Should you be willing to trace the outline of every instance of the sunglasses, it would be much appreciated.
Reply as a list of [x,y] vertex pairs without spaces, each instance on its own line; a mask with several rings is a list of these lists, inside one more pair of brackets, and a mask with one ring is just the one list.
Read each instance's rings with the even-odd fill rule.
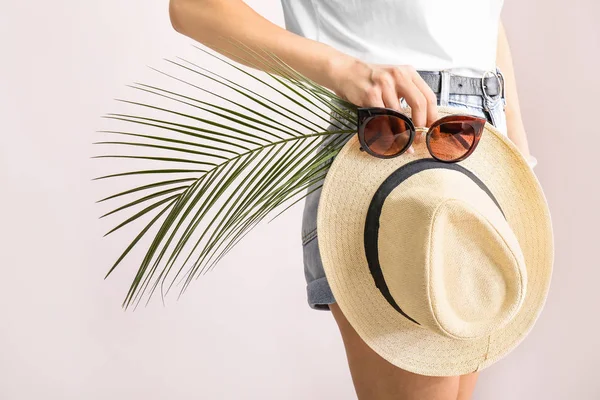
[[432,157],[440,161],[449,163],[463,160],[473,153],[482,135],[486,119],[466,114],[454,114],[443,117],[434,122],[429,128],[416,128],[409,117],[393,109],[377,107],[359,107],[357,111],[358,117],[358,136],[361,146],[361,150],[379,158],[392,158],[400,155],[410,148],[417,133],[426,131],[426,145]]

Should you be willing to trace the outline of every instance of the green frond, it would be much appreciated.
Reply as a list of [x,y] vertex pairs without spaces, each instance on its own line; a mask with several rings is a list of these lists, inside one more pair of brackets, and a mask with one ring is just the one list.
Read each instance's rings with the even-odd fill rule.
[[[212,69],[187,60],[167,61],[175,73],[155,70],[175,85],[181,85],[181,90],[140,83],[129,86],[146,97],[144,101],[118,100],[122,104],[140,111],[106,114],[106,120],[118,124],[128,124],[136,130],[108,129],[97,132],[103,135],[119,135],[127,140],[103,140],[93,143],[112,149],[93,158],[107,160],[121,159],[123,163],[146,163],[149,167],[109,173],[96,179],[137,177],[131,187],[97,201],[103,204],[119,202],[99,218],[128,214],[107,235],[155,213],[134,237],[107,273],[107,278],[135,247],[144,244],[145,253],[123,302],[123,307],[137,306],[145,294],[148,303],[159,286],[163,300],[174,284],[182,284],[179,295],[183,294],[193,279],[211,270],[256,226],[266,217],[276,218],[320,186],[330,162],[348,137],[356,132],[356,107],[293,69],[275,55],[263,49],[253,49],[239,42],[234,42],[247,56],[243,61],[252,67],[236,63],[208,49],[196,47],[220,66]],[[335,135],[326,146],[323,142],[328,135]],[[199,165],[199,169],[190,169],[186,166]],[[242,86],[241,79],[252,84]],[[142,177],[151,182],[140,183]]]

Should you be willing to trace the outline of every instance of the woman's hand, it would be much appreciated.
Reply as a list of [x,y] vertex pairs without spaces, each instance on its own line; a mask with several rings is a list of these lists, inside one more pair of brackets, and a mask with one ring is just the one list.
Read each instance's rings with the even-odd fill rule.
[[[400,110],[400,98],[404,98],[411,108],[412,119],[416,127],[422,127],[429,126],[438,119],[437,110],[437,100],[436,95],[411,65],[405,65],[395,66],[366,63],[354,58],[348,58],[339,62],[333,62],[330,73],[331,81],[330,88],[339,96],[354,104],[363,107],[384,107]],[[419,143],[422,139],[421,135],[417,135],[414,143]],[[409,152],[415,151],[410,147]]]

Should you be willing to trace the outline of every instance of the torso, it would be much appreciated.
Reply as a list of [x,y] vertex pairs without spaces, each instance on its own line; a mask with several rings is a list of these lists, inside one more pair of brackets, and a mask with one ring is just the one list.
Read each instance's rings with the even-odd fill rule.
[[435,70],[448,69],[455,73],[477,76],[483,71],[495,69],[498,26],[503,0],[282,0],[286,29],[302,36],[325,43],[367,62],[383,64],[409,64],[420,70]]

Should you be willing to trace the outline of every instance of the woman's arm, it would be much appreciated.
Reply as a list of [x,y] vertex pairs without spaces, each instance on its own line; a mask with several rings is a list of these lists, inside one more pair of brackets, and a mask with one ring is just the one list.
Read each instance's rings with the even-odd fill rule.
[[516,83],[511,53],[508,41],[502,21],[500,21],[498,34],[497,57],[496,63],[502,72],[505,79],[505,86],[506,108],[507,130],[508,136],[511,140],[520,150],[529,161],[531,165],[535,165],[536,160],[530,154],[526,133],[521,115]]
[[170,20],[175,30],[219,52],[236,61],[248,66],[254,61],[245,51],[228,40],[239,41],[252,49],[264,48],[275,54],[290,66],[317,83],[329,88],[333,86],[332,77],[337,65],[349,61],[349,57],[328,45],[299,36],[270,22],[240,0],[171,0],[169,7]]
[[230,42],[230,40],[241,42],[247,46],[256,49],[263,48],[275,54],[286,63],[305,76],[321,85],[330,89],[343,98],[359,106],[376,106],[400,109],[399,98],[404,97],[411,108],[414,122],[419,126],[425,126],[426,122],[431,123],[437,119],[436,96],[412,66],[408,65],[397,66],[392,68],[369,64],[320,42],[297,35],[270,22],[252,9],[241,0],[170,0],[169,11],[172,24],[175,30],[245,65],[252,66],[241,58],[248,58],[247,53]]

